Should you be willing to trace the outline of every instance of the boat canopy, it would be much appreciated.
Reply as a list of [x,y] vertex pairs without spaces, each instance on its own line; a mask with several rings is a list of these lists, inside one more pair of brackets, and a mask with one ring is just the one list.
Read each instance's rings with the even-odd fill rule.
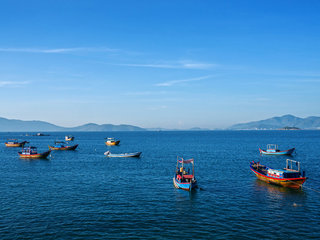
[[180,162],[178,163],[191,163],[195,160],[193,159],[184,160],[184,159],[179,160],[181,159],[177,160]]
[[268,144],[267,146],[267,150],[277,150],[278,149],[278,145],[276,144]]

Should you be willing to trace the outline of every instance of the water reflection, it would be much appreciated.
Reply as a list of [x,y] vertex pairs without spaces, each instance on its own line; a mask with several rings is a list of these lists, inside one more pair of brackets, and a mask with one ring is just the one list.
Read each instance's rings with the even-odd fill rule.
[[294,189],[288,188],[281,186],[268,183],[265,182],[258,179],[256,179],[254,185],[256,191],[266,191],[270,194],[275,194],[284,193],[289,194],[302,195],[306,193],[301,189]]
[[190,192],[180,189],[178,189],[174,188],[175,198],[176,196],[176,201],[177,203],[181,202],[179,203],[186,201],[193,201],[195,200],[197,196],[197,191],[198,193],[199,189],[196,189]]
[[[306,201],[306,193],[302,190],[292,189],[270,184],[257,179],[254,184],[254,188],[256,195],[254,197],[268,209],[272,211],[279,210],[286,208],[298,207],[299,206],[304,206]],[[284,214],[281,210],[278,214]]]

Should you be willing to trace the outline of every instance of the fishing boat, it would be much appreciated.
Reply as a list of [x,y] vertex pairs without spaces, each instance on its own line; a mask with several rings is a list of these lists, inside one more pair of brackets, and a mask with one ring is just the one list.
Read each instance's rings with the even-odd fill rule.
[[68,141],[73,141],[74,140],[74,136],[68,135],[69,136],[65,136],[65,140]]
[[281,151],[278,149],[278,145],[274,144],[268,144],[266,150],[263,150],[259,148],[260,154],[269,155],[290,155],[294,152],[295,148],[293,148],[286,150]]
[[51,136],[49,134],[39,133],[38,133],[33,136]]
[[22,147],[27,143],[28,143],[27,141],[19,142],[15,139],[12,139],[8,140],[6,143],[5,141],[5,146],[8,147]]
[[55,144],[52,146],[49,145],[49,149],[52,150],[75,150],[77,148],[78,144],[74,145],[69,145],[66,143],[62,141],[55,141]]
[[197,182],[195,178],[194,169],[194,159],[190,159],[186,160],[178,157],[177,160],[176,170],[175,174],[173,178],[173,183],[175,188],[182,189],[188,191],[190,191],[196,188],[197,188]]
[[[259,179],[268,183],[278,185],[285,187],[297,189],[301,188],[302,184],[306,181],[307,177],[305,177],[305,171],[301,172],[300,169],[300,162],[288,159],[286,161],[286,167],[283,169],[277,169],[271,168],[261,164],[258,162],[252,161],[250,164],[250,168],[254,173],[257,177]],[[294,166],[296,166],[296,170],[295,168]]]
[[106,145],[111,146],[118,145],[120,142],[120,140],[116,140],[113,138],[107,138],[107,141],[105,143]]
[[109,151],[105,152],[104,155],[106,155],[108,157],[120,157],[124,158],[129,157],[138,157],[136,158],[140,157],[140,156],[142,152],[126,153],[117,154],[113,154]]
[[38,153],[37,148],[35,147],[26,147],[24,148],[20,151],[18,153],[21,158],[33,158],[31,159],[40,158],[48,158],[46,157],[50,154],[51,150],[41,153]]

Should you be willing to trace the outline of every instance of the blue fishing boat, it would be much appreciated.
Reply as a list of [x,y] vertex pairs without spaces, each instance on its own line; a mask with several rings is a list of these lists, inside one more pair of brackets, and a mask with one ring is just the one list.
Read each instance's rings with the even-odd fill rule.
[[278,145],[274,144],[268,144],[266,150],[261,150],[263,149],[259,148],[260,154],[269,155],[291,155],[295,150],[295,148],[293,148],[286,150],[281,151],[278,149]]
[[105,156],[110,157],[120,157],[124,158],[129,157],[138,157],[136,158],[140,157],[141,153],[141,152],[128,153],[114,154],[113,154],[109,151],[108,151],[104,153]]
[[187,159],[187,160],[178,157],[177,160],[176,170],[175,174],[173,178],[173,183],[175,188],[182,189],[188,191],[190,191],[196,188],[197,188],[197,180],[195,179],[194,168],[194,159]]
[[53,146],[49,146],[49,149],[52,150],[75,150],[77,148],[78,144],[74,145],[69,145],[66,143],[62,141],[55,141],[55,144]]

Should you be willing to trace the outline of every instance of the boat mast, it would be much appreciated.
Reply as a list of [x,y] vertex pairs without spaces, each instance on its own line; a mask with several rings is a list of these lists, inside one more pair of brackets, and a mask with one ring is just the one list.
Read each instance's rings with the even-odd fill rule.
[[176,170],[179,170],[178,165],[179,161],[179,157],[177,155],[177,161]]
[[[300,172],[300,162],[294,160],[288,159],[286,159],[286,169],[289,169],[293,170],[292,162],[293,164],[293,162],[296,163],[296,164],[298,168],[298,170],[296,171]],[[289,160],[291,164],[290,169],[289,167]]]
[[194,167],[194,159],[192,159],[192,168],[193,178],[193,180],[195,176]]
[[183,168],[184,164],[184,159],[182,157],[182,180],[183,178],[184,166]]

